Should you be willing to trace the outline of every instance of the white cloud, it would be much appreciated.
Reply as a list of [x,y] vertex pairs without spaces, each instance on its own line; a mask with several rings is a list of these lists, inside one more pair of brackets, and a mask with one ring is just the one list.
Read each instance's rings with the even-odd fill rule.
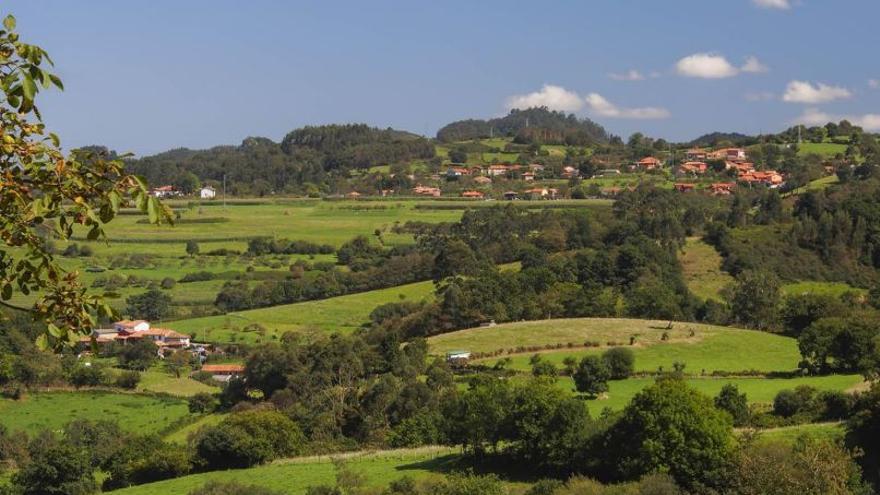
[[745,97],[746,100],[752,102],[769,101],[775,99],[776,96],[772,92],[768,92],[764,91],[765,92],[751,92],[746,94]]
[[847,120],[853,124],[861,127],[867,131],[872,132],[880,131],[880,114],[844,115],[838,115],[826,113],[815,108],[807,108],[801,116],[797,117],[794,121],[795,124],[801,124],[809,126],[820,126],[830,122],[837,122],[841,120]]
[[610,73],[609,76],[611,79],[621,81],[640,81],[645,79],[645,76],[635,69],[631,69],[623,73]]
[[845,99],[852,96],[851,92],[846,88],[819,83],[815,85],[805,81],[795,81],[790,81],[782,98],[785,102],[814,104],[824,103],[840,99]]
[[506,106],[509,109],[522,109],[545,106],[549,109],[554,110],[570,112],[574,112],[580,110],[583,106],[583,101],[578,94],[556,85],[544,84],[539,92],[538,91],[523,95],[516,95],[507,99]]
[[760,62],[756,56],[750,56],[746,58],[745,64],[739,69],[743,72],[750,73],[763,73],[769,71],[768,67]]
[[712,79],[725,78],[734,76],[738,73],[738,69],[728,62],[723,56],[709,53],[698,53],[683,58],[678,61],[676,65],[676,69],[679,74],[686,77],[692,77]]
[[757,6],[762,8],[769,9],[787,10],[791,8],[791,2],[788,0],[752,0],[752,3]]
[[874,89],[880,89],[880,80],[876,79],[869,79],[868,84],[869,88]]
[[670,112],[664,108],[655,107],[622,108],[615,105],[597,93],[590,93],[586,98],[586,102],[589,109],[595,114],[603,117],[629,119],[663,119],[670,117]]

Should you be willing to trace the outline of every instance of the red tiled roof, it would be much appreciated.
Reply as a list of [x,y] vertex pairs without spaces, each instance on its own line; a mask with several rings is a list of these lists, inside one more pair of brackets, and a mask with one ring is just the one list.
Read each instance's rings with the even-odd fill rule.
[[213,373],[240,373],[244,372],[245,368],[243,365],[235,364],[217,364],[213,365],[207,364],[202,366],[201,371]]

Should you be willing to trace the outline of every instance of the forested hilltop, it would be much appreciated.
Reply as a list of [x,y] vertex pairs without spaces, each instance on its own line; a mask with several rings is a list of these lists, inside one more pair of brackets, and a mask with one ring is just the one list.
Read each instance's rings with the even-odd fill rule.
[[407,132],[390,129],[378,129],[361,124],[309,126],[289,132],[279,144],[265,137],[248,137],[239,146],[219,146],[201,151],[178,149],[127,162],[127,170],[144,177],[152,184],[170,184],[187,194],[197,189],[201,183],[221,183],[225,175],[231,194],[247,194],[262,195],[271,192],[308,192],[308,186],[304,190],[299,186],[329,182],[334,177],[346,177],[350,172],[380,165],[430,159],[435,155],[434,145],[427,139]]
[[437,132],[437,139],[442,142],[450,142],[495,137],[513,137],[516,144],[557,144],[581,146],[607,142],[610,137],[606,130],[600,125],[587,118],[579,119],[575,115],[541,108],[513,109],[506,116],[487,120],[477,119],[460,120],[446,125]]

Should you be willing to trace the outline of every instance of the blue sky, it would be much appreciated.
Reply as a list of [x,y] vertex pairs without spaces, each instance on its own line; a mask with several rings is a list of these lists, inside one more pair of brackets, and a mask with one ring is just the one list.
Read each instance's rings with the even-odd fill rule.
[[873,27],[880,11],[877,0],[768,0],[442,1],[334,1],[130,0],[6,0],[0,10],[16,15],[22,39],[43,46],[53,57],[67,90],[43,94],[41,108],[49,127],[60,134],[66,147],[97,143],[143,155],[177,147],[201,148],[219,144],[236,144],[251,134],[279,140],[290,130],[306,124],[361,122],[431,135],[451,120],[497,116],[512,106],[542,103],[591,118],[623,137],[637,131],[674,140],[688,140],[708,131],[774,132],[800,121],[810,124],[844,116],[880,132],[880,65],[876,56],[880,33]]

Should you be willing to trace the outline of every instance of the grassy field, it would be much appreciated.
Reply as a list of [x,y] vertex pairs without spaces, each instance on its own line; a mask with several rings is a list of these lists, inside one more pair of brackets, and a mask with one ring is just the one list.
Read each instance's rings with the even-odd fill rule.
[[219,391],[218,387],[213,387],[192,379],[184,375],[178,378],[160,369],[151,369],[141,373],[141,381],[137,389],[140,391],[162,393],[184,397],[188,397],[201,392],[214,393]]
[[803,142],[798,145],[798,155],[803,156],[809,154],[817,154],[829,157],[833,157],[839,153],[842,154],[846,152],[847,145],[828,142],[819,143]]
[[[735,384],[741,392],[746,394],[749,403],[770,404],[778,392],[785,389],[792,389],[800,385],[809,385],[821,390],[847,390],[862,382],[862,377],[858,375],[833,375],[817,377],[803,377],[787,379],[749,378],[692,378],[687,380],[688,385],[709,396],[716,396],[725,384]],[[609,382],[609,391],[605,397],[587,401],[588,408],[594,417],[606,408],[616,411],[623,409],[637,393],[654,382],[654,378],[633,378],[625,380]],[[571,378],[561,377],[558,381],[559,386],[566,390],[575,391]]]
[[[303,495],[309,486],[335,483],[335,470],[331,459],[326,456],[278,461],[270,464],[249,469],[221,471],[199,474],[133,487],[111,492],[120,495],[183,495],[210,480],[223,481],[235,481],[267,487],[292,495]],[[367,483],[374,486],[385,486],[388,482],[404,477],[421,478],[448,470],[458,458],[453,449],[432,447],[359,454],[344,456],[350,468],[364,476]]]
[[795,295],[808,293],[819,294],[824,294],[834,296],[839,296],[847,292],[855,292],[859,294],[864,294],[868,291],[864,289],[853,287],[845,283],[835,282],[802,281],[802,282],[791,283],[783,285],[783,292],[788,295]]
[[696,237],[686,239],[686,244],[679,254],[679,258],[683,269],[685,280],[691,292],[702,299],[710,299],[721,300],[721,292],[723,288],[733,282],[733,278],[721,269],[722,257],[714,248]]
[[802,436],[807,436],[820,439],[839,439],[845,434],[845,424],[841,422],[829,422],[825,423],[816,423],[760,430],[757,442],[770,442],[779,441],[787,443],[792,443]]
[[[485,328],[470,329],[432,337],[429,342],[431,352],[438,354],[458,349],[474,352],[493,352],[500,348],[505,349],[553,344],[566,344],[563,348],[539,351],[544,359],[559,365],[569,356],[580,358],[587,354],[603,352],[608,348],[606,342],[615,342],[632,349],[636,357],[636,370],[646,372],[671,369],[674,362],[685,362],[687,374],[711,373],[715,371],[737,372],[754,370],[761,372],[785,372],[795,370],[800,359],[796,340],[764,332],[690,323],[675,323],[672,330],[664,330],[668,322],[647,320],[587,318],[514,323]],[[510,369],[530,370],[529,360],[535,352],[526,350],[509,356],[512,360]],[[579,345],[588,340],[602,344],[599,348],[567,347],[568,341]],[[483,359],[486,364],[492,364],[507,353],[494,358]],[[637,335],[635,346],[628,346],[630,335]],[[669,339],[663,342],[662,335],[668,332]]]
[[[287,331],[337,331],[345,333],[352,331],[368,320],[370,312],[381,304],[403,300],[416,301],[432,297],[433,293],[433,285],[430,281],[326,299],[239,312],[224,315],[176,321],[168,324],[171,328],[183,332],[195,333],[199,338],[221,342],[239,341],[254,342],[268,337],[277,336]],[[261,325],[267,329],[265,337],[256,332],[243,332],[242,328],[255,323]]]
[[174,443],[184,445],[186,444],[190,434],[191,434],[206,426],[212,426],[221,422],[225,416],[225,414],[221,414],[210,414],[202,416],[195,421],[184,426],[172,432],[164,437],[165,440]]
[[189,414],[186,400],[135,394],[131,394],[95,391],[80,391],[78,392],[45,392],[29,394],[19,401],[0,399],[0,423],[12,430],[19,430],[33,433],[44,428],[58,430],[65,424],[76,419],[106,419],[117,420],[123,429],[134,432],[157,432],[167,428],[172,424]]

